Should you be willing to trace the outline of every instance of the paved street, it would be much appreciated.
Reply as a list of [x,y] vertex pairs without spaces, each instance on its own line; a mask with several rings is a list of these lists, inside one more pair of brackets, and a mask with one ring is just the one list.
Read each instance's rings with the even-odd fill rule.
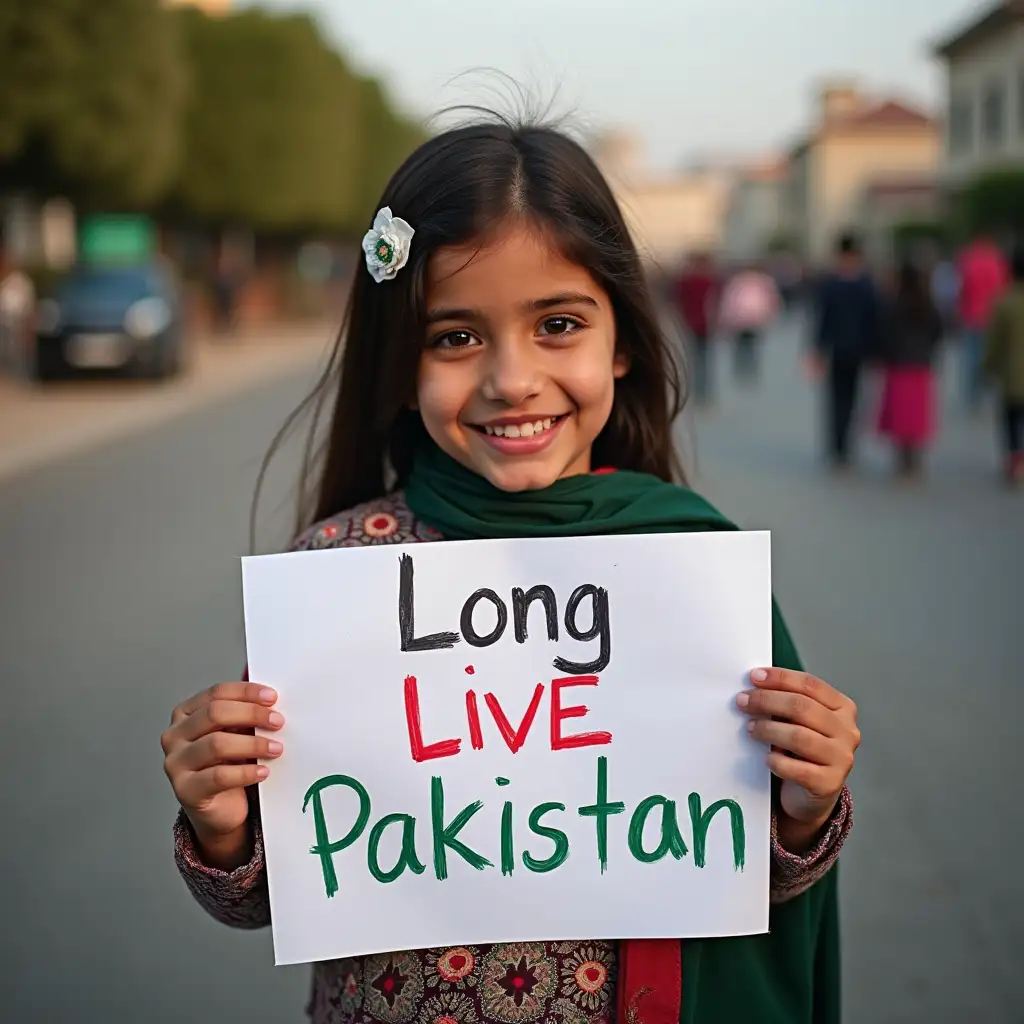
[[[270,935],[231,932],[207,919],[188,897],[172,863],[170,829],[175,803],[161,771],[158,737],[176,700],[205,684],[236,676],[244,660],[237,556],[246,551],[250,495],[262,451],[309,381],[305,370],[0,485],[0,673],[7,710],[0,763],[4,797],[0,869],[5,883],[2,1017],[13,1024],[92,1021],[158,1024],[284,1023],[301,1021],[308,970],[272,967]],[[814,396],[798,373],[796,331],[783,327],[768,341],[766,378],[757,392],[726,391],[719,405],[686,426],[687,446],[696,449],[699,486],[744,526],[773,529],[778,592],[809,666],[859,700],[865,741],[854,778],[857,826],[843,863],[847,1022],[851,1024],[1001,1024],[1024,1020],[1024,882],[1014,855],[1024,844],[1019,784],[1012,768],[1022,712],[1020,628],[1024,594],[1024,495],[1010,496],[996,483],[993,428],[949,410],[929,480],[912,488],[891,485],[880,447],[868,444],[864,472],[843,481],[824,476],[816,460]],[[291,462],[271,474],[262,546],[286,539]]]

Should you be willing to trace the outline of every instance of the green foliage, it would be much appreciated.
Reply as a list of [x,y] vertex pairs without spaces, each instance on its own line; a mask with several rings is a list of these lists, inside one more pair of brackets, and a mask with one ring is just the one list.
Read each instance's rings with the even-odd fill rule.
[[1024,231],[1024,170],[1007,169],[985,173],[977,177],[958,197],[957,208],[958,220],[968,232],[989,231],[1001,235],[1020,236]]
[[236,224],[271,233],[318,231],[359,234],[369,225],[382,187],[399,162],[423,139],[420,129],[395,114],[379,82],[356,75],[324,39],[315,21],[304,15],[277,15],[250,8],[224,18],[209,17],[192,8],[166,10],[159,0],[0,0],[0,188],[27,189],[42,198],[61,192],[84,209],[160,210],[185,222],[213,227]]
[[892,245],[894,253],[899,257],[909,255],[923,248],[931,248],[942,251],[951,243],[952,231],[948,222],[937,220],[906,220],[892,225]]
[[128,208],[157,199],[172,173],[177,159],[179,109],[183,98],[183,75],[174,33],[158,0],[8,0],[0,5],[0,178],[9,185],[65,192],[84,204],[111,203]]

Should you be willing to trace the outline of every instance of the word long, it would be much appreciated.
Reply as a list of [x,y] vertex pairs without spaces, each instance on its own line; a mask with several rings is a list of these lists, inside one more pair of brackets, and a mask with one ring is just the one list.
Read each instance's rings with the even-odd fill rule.
[[[460,617],[460,633],[443,632],[416,637],[414,621],[414,563],[411,555],[400,555],[399,623],[402,652],[419,652],[452,648],[463,639],[473,647],[484,648],[497,643],[505,633],[509,619],[509,608],[496,592],[487,588],[478,589],[465,600]],[[608,591],[591,584],[584,584],[573,591],[564,609],[564,628],[572,639],[582,642],[599,641],[599,655],[593,661],[582,663],[556,656],[552,664],[567,676],[602,672],[608,666],[611,656],[611,636]],[[528,640],[527,618],[531,605],[538,603],[543,607],[548,641],[558,641],[559,635],[557,599],[552,587],[538,584],[527,591],[515,587],[511,593],[513,631],[516,642],[522,644]],[[486,634],[479,633],[474,626],[474,612],[482,601],[494,607],[497,618],[494,627]],[[592,618],[590,627],[583,631],[577,623],[577,611],[586,598],[590,599]]]
[[[349,775],[331,775],[316,781],[304,795],[303,814],[311,804],[316,841],[310,852],[319,858],[328,899],[339,891],[334,856],[351,847],[365,832],[372,813],[372,800],[364,784]],[[690,853],[679,827],[676,802],[657,793],[639,802],[628,819],[627,847],[631,856],[640,863],[653,864],[670,855],[678,861]],[[370,830],[366,850],[367,870],[376,881],[387,885],[409,871],[419,876],[427,870],[418,850],[418,820],[410,814],[394,813],[381,817]],[[448,857],[453,854],[478,871],[494,868],[494,862],[466,844],[458,835],[485,805],[479,799],[462,808],[452,818],[447,815],[442,777],[431,778],[430,805],[430,841],[434,876],[440,883],[448,878]],[[722,810],[729,812],[734,870],[742,870],[745,862],[745,833],[742,809],[736,801],[722,798],[704,810],[701,796],[693,791],[687,799],[695,867],[705,867],[707,838],[713,818]],[[531,834],[551,843],[551,850],[545,857],[524,849],[519,858],[528,871],[545,874],[562,866],[571,855],[569,833],[544,818],[567,813],[565,804],[553,800],[533,807],[527,820]],[[576,815],[595,820],[597,854],[602,874],[608,869],[609,817],[626,814],[625,802],[608,800],[608,759],[603,756],[597,758],[595,802],[576,808]],[[348,788],[359,798],[357,818],[341,839],[332,840],[323,808],[322,793],[334,787]],[[500,817],[499,858],[502,875],[511,876],[517,867],[513,803],[505,800]],[[380,847],[386,832],[393,827],[401,831],[401,850],[393,866],[380,865]],[[645,845],[644,836],[648,818],[657,811],[660,816],[660,840],[652,850]],[[509,786],[510,779],[499,777],[494,780],[499,787]]]

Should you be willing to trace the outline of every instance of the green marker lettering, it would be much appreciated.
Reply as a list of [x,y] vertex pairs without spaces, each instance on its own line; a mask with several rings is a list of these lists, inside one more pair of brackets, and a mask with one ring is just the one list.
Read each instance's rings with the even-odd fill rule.
[[551,856],[545,859],[536,859],[528,852],[524,851],[522,858],[524,864],[531,872],[544,873],[560,867],[567,859],[570,851],[568,837],[562,830],[540,824],[540,820],[547,812],[555,810],[565,812],[565,804],[549,801],[536,806],[529,815],[529,828],[536,834],[553,841],[555,849]]
[[739,804],[732,800],[724,799],[712,804],[702,815],[701,808],[701,799],[698,793],[690,793],[688,803],[693,831],[694,855],[694,864],[702,869],[705,865],[706,836],[714,815],[719,811],[727,808],[730,815],[735,870],[743,870],[745,863],[745,834],[743,814]]
[[[416,818],[406,814],[396,813],[387,815],[375,824],[369,835],[367,852],[368,868],[372,876],[379,882],[389,883],[400,877],[407,868],[415,874],[422,874],[426,868],[418,859],[415,847],[415,836]],[[378,851],[380,842],[387,827],[400,822],[403,828],[402,847],[396,866],[388,871],[384,871],[379,864]]]
[[461,830],[483,805],[481,801],[476,801],[463,808],[448,826],[444,826],[444,797],[443,782],[440,777],[431,777],[431,810],[435,875],[440,882],[448,877],[447,866],[447,849],[449,848],[460,855],[465,861],[478,870],[493,866],[492,862],[483,857],[461,842],[456,837]]
[[[677,861],[687,854],[687,848],[678,827],[676,808],[676,802],[659,795],[653,795],[642,801],[635,810],[632,816],[628,832],[628,843],[630,851],[635,858],[642,863],[653,863],[658,861],[670,852]],[[651,811],[657,807],[661,807],[661,839],[656,849],[648,854],[643,847],[643,834],[647,819]]]
[[602,874],[607,868],[608,848],[608,828],[607,819],[609,815],[623,813],[625,809],[623,801],[607,802],[607,758],[601,755],[598,759],[597,774],[597,795],[595,804],[578,807],[578,815],[583,816],[592,816],[596,818],[597,842],[599,861]]
[[[363,832],[370,817],[371,805],[369,794],[363,785],[354,778],[342,774],[322,778],[312,785],[306,793],[303,801],[302,810],[304,814],[308,804],[312,799],[316,844],[309,851],[320,858],[327,897],[332,898],[339,889],[332,856],[353,844]],[[355,823],[343,839],[330,842],[322,804],[322,791],[333,786],[342,786],[352,789],[360,799],[360,810]]]

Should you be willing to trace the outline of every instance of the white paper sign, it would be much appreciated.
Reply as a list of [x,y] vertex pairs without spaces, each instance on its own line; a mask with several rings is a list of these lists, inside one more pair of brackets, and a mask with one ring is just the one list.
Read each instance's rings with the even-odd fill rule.
[[281,964],[428,947],[517,941],[718,936],[766,932],[768,924],[770,792],[764,747],[750,739],[734,702],[752,668],[771,663],[770,538],[766,533],[715,533],[539,540],[430,543],[262,556],[242,560],[250,677],[279,690],[285,751],[260,789],[276,959]]

